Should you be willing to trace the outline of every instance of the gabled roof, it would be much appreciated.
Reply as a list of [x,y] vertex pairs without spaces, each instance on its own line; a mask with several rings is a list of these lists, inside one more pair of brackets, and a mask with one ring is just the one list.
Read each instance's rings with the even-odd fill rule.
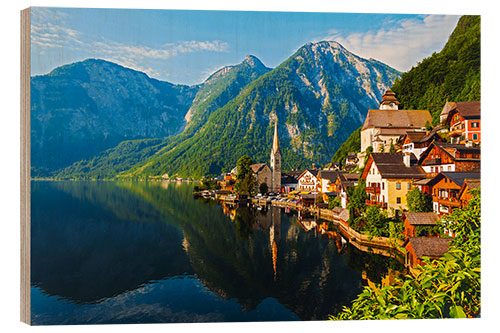
[[437,258],[442,256],[448,251],[449,247],[450,238],[421,237],[410,237],[409,242],[413,248],[418,259],[420,259],[425,256],[433,258]]
[[457,186],[462,187],[466,179],[470,181],[471,180],[479,180],[480,178],[480,172],[448,172],[442,171],[444,172],[441,172],[433,178],[432,179],[432,180],[428,183],[433,185],[435,184],[445,177],[447,178],[457,185]]
[[261,163],[257,164],[252,164],[251,166],[253,173],[258,173],[264,169],[267,165],[266,163]]
[[439,218],[437,214],[432,212],[405,212],[404,215],[408,221],[411,225],[435,225]]
[[481,178],[477,179],[466,178],[459,192],[458,197],[461,198],[462,196],[462,195],[467,188],[470,190],[476,189],[480,187],[480,179]]
[[416,143],[424,143],[433,140],[437,136],[441,140],[441,136],[436,132],[438,131],[434,129],[431,131],[426,132],[422,131],[407,131],[405,136],[404,137],[408,138],[411,142]]
[[[363,178],[365,180],[372,163],[376,163],[375,164],[382,177],[386,179],[408,179],[425,178],[425,173],[421,166],[416,165],[406,166],[403,161],[403,153],[371,153],[363,172]],[[416,158],[414,154],[411,154],[411,160],[415,162]]]
[[422,128],[426,126],[427,122],[432,123],[432,117],[428,110],[377,110],[369,110],[364,124],[362,130],[372,127],[383,128]]
[[338,176],[340,172],[335,170],[320,170],[318,173],[318,178],[325,179],[327,179],[331,181],[335,181]]
[[319,170],[315,169],[307,169],[303,171],[298,178],[301,178],[305,173],[310,172],[313,176],[317,178],[317,177]]
[[475,162],[480,162],[480,158],[461,158],[457,157],[457,152],[462,154],[465,153],[480,153],[481,150],[480,147],[468,147],[464,144],[456,144],[440,142],[431,142],[431,144],[421,155],[419,159],[418,164],[422,164],[424,160],[432,150],[433,146],[437,147],[439,149],[449,156],[453,161],[457,161],[468,162],[466,161]]
[[454,113],[454,111],[458,112],[459,114],[465,118],[476,118],[480,117],[481,103],[480,101],[474,101],[470,102],[455,102],[453,107],[450,109],[449,114]]

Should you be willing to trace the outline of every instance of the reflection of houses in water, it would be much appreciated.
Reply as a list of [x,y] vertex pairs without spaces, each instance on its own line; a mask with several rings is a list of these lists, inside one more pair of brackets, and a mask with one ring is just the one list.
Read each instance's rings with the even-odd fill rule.
[[340,232],[329,230],[328,225],[326,222],[322,222],[317,225],[317,233],[321,235],[325,236],[329,239],[333,239],[336,245],[336,246],[338,253],[340,253],[347,247],[347,243],[346,239],[342,236]]
[[298,216],[298,221],[305,231],[309,231],[316,228],[317,225],[316,220],[316,216],[313,215],[307,212],[301,211],[299,211]]
[[223,212],[225,215],[229,216],[232,221],[234,221],[236,214],[236,209],[237,207],[233,205],[229,205],[224,202],[222,202],[222,206]]

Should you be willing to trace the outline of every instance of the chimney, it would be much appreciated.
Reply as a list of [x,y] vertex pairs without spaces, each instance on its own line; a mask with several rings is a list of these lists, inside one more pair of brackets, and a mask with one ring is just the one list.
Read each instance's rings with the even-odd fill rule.
[[406,167],[410,167],[411,165],[410,159],[410,155],[409,153],[405,153],[403,157],[403,162]]

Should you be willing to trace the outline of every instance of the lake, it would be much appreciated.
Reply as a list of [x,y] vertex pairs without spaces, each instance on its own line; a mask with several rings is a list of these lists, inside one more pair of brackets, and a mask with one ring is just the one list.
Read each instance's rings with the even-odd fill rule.
[[31,208],[31,297],[33,325],[126,323],[166,323],[325,320],[353,301],[367,283],[378,282],[403,268],[395,259],[359,251],[334,233],[322,234],[314,228],[306,232],[308,224],[294,213],[275,207],[265,210],[243,207],[235,209],[209,201],[192,199],[193,184],[168,182],[96,181],[33,181]]

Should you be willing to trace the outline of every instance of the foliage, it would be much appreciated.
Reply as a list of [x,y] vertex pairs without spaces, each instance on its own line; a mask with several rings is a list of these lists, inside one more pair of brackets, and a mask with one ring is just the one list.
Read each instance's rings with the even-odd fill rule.
[[446,217],[446,227],[451,229],[457,235],[451,242],[449,250],[443,257],[437,260],[431,260],[424,258],[425,265],[417,267],[419,274],[415,277],[408,275],[404,279],[396,278],[395,284],[388,286],[365,287],[363,291],[350,307],[344,307],[342,311],[329,319],[338,320],[381,319],[439,318],[453,317],[451,318],[478,317],[480,313],[480,191],[473,191],[474,196],[466,208],[456,210]]
[[375,206],[369,206],[365,214],[365,222],[366,220],[365,228],[369,231],[370,235],[379,237],[382,236],[389,236],[389,221],[386,214],[381,211],[379,207]]
[[349,188],[348,191],[349,202],[347,206],[349,210],[349,224],[354,227],[355,226],[359,226],[359,222],[360,222],[359,218],[364,214],[366,206],[366,201],[367,197],[365,187],[365,180],[360,180],[357,186]]
[[416,227],[415,225],[415,237],[420,237],[435,236],[443,234],[444,235],[442,232],[443,230],[442,226],[438,225],[432,226],[421,225],[417,225]]
[[260,184],[259,188],[259,192],[262,194],[266,194],[268,191],[268,187],[267,183],[264,182]]
[[106,150],[90,159],[78,161],[63,169],[54,172],[56,179],[108,179],[115,178],[121,172],[127,170],[136,164],[152,156],[168,144],[168,139],[144,139],[140,140],[135,140],[123,141],[115,147]]
[[220,186],[217,181],[209,178],[203,178],[201,179],[201,183],[197,188],[197,190],[215,190],[220,189]]
[[360,152],[361,146],[361,136],[360,132],[362,127],[357,128],[348,138],[339,148],[333,156],[331,162],[338,162],[344,164],[347,156],[350,153],[356,153]]
[[395,153],[396,151],[394,143],[391,141],[389,152],[390,153]]
[[337,196],[329,196],[328,199],[328,208],[331,209],[332,209],[336,207],[341,207],[341,201],[339,197]]
[[248,155],[244,155],[238,160],[237,165],[237,173],[236,178],[237,180],[235,186],[237,192],[241,194],[253,194],[255,190],[256,186],[256,181],[251,166],[253,163],[252,159]]
[[432,212],[433,209],[432,204],[432,197],[421,192],[419,188],[414,187],[409,191],[407,192],[406,197],[408,209],[411,212]]
[[430,57],[423,60],[418,65],[402,75],[401,79],[396,80],[392,88],[400,102],[400,109],[427,109],[431,112],[434,124],[439,123],[439,115],[447,100],[452,101],[471,101],[480,100],[480,16],[462,16],[444,48],[439,53],[435,53]]

